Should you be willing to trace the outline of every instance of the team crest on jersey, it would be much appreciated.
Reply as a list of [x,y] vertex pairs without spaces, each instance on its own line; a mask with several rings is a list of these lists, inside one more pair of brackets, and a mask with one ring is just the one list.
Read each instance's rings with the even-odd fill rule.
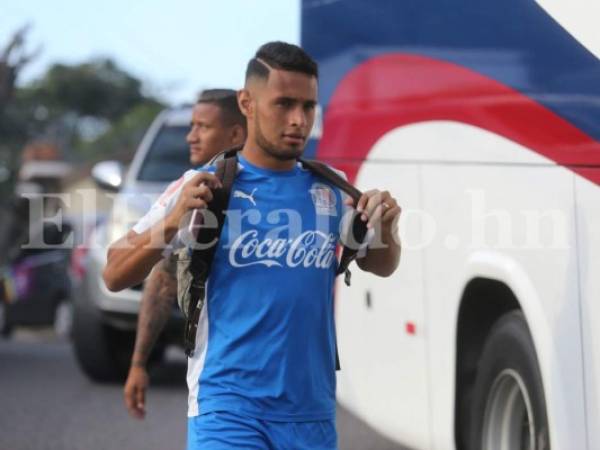
[[315,206],[317,214],[324,215],[335,216],[337,215],[336,204],[337,202],[335,194],[329,186],[321,183],[314,183],[309,191],[311,194],[312,200]]

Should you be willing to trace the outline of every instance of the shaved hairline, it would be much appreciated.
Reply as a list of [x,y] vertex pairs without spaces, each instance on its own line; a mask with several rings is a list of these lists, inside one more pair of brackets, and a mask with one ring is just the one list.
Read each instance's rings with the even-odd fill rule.
[[261,76],[257,74],[252,75],[246,80],[245,85],[247,89],[251,84],[255,84],[256,82],[260,81],[265,84],[268,80],[271,72],[274,68],[261,58],[255,57],[254,60],[255,60],[267,69],[268,73],[266,77]]
[[257,56],[256,60],[268,69],[269,73],[273,70],[273,67],[271,66],[265,61],[261,58],[258,58]]
[[261,58],[256,57],[252,58],[265,67],[268,71],[267,77],[264,77],[257,74],[253,75],[246,79],[244,89],[251,93],[258,89],[263,88],[268,82],[272,71],[292,72],[297,73],[301,73],[309,77],[314,77],[314,75],[305,74],[302,72],[297,72],[293,70],[282,69],[273,67]]

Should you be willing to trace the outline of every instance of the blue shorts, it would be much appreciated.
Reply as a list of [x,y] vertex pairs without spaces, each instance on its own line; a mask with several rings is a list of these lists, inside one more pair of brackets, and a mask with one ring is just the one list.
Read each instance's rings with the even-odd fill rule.
[[268,421],[223,411],[216,411],[188,418],[187,450],[230,450],[234,449],[261,450],[337,450],[337,434],[334,420],[297,422],[286,422]]

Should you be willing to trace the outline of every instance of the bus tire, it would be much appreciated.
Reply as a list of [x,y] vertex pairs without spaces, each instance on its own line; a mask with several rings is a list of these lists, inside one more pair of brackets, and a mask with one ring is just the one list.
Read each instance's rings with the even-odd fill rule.
[[543,385],[534,345],[523,313],[516,309],[500,317],[492,327],[485,343],[479,363],[473,391],[470,428],[469,450],[495,450],[500,448],[546,450],[550,449],[549,433]]

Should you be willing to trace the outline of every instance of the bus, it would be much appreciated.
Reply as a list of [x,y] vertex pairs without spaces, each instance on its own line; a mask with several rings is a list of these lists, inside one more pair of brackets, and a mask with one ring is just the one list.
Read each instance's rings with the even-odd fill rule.
[[379,278],[354,270],[351,288],[339,283],[336,289],[336,321],[341,368],[338,374],[338,401],[380,432],[398,442],[416,449],[600,449],[600,122],[600,35],[597,31],[600,3],[583,0],[452,0],[302,0],[301,45],[319,62],[321,121],[306,153],[342,169],[360,189],[387,188],[403,207],[399,227],[403,247],[400,267],[391,278]]

